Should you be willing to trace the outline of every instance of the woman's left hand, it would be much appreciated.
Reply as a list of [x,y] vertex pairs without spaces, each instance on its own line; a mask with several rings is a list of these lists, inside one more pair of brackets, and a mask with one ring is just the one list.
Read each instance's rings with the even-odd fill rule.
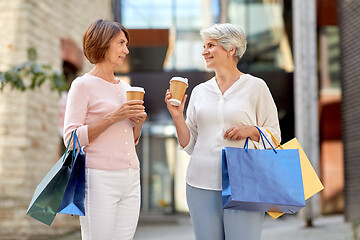
[[260,135],[258,131],[254,126],[248,125],[240,125],[229,128],[224,135],[224,139],[236,140],[240,140],[245,139],[248,137],[249,137],[254,141],[259,141],[259,139]]
[[135,126],[141,126],[144,122],[146,120],[147,114],[148,113],[144,112],[142,113],[137,117],[129,118],[132,122],[134,125]]

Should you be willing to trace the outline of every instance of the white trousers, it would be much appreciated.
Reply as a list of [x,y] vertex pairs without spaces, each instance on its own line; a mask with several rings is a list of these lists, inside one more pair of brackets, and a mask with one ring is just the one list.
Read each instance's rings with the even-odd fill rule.
[[80,217],[82,240],[131,240],[134,236],[138,221],[140,209],[140,175],[139,170],[132,169],[116,170],[103,170],[86,168],[86,175],[85,202],[85,216]]

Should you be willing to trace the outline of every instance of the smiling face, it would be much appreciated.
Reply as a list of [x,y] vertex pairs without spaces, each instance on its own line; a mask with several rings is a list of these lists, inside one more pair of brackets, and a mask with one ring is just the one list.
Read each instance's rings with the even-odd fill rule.
[[105,54],[104,61],[110,64],[115,67],[122,65],[124,61],[126,56],[129,52],[128,48],[127,47],[128,41],[123,31],[120,32],[120,33],[113,38],[110,42],[109,47],[106,52]]
[[202,54],[206,62],[206,66],[208,69],[212,69],[214,70],[220,67],[225,64],[229,61],[228,52],[219,44],[217,40],[204,38],[204,41],[203,50]]

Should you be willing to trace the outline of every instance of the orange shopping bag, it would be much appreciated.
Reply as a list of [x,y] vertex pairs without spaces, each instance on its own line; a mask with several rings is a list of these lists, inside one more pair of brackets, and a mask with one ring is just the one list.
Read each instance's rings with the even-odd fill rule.
[[[280,145],[276,139],[269,130],[265,129],[271,134],[273,142],[277,145],[277,148],[286,149],[298,149],[299,151],[300,158],[300,162],[302,174],[304,193],[305,200],[306,200],[317,193],[324,189],[324,187],[317,175],[309,160],[306,155],[297,139],[295,138],[286,143],[282,145]],[[274,219],[275,219],[283,215],[285,213],[277,212],[266,212]]]

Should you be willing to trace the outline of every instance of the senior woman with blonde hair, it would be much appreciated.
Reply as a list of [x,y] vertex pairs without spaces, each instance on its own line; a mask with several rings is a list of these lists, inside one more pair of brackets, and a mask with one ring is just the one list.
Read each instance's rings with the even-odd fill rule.
[[223,209],[221,192],[222,188],[222,149],[226,146],[243,148],[246,138],[250,137],[249,148],[257,148],[261,146],[259,133],[255,126],[259,127],[266,134],[265,128],[271,131],[280,143],[280,132],[277,109],[271,94],[266,84],[262,79],[240,72],[236,66],[246,50],[247,43],[244,32],[239,28],[227,23],[228,24],[216,24],[200,32],[204,42],[202,54],[208,68],[215,71],[215,77],[197,86],[193,89],[187,110],[186,121],[183,116],[184,105],[187,97],[185,94],[181,106],[172,106],[169,102],[171,95],[167,90],[165,101],[172,117],[177,130],[178,140],[181,146],[191,157],[187,172],[186,180],[187,184],[186,189],[187,201],[194,229],[196,240],[257,240],[261,238],[262,227],[264,216],[264,212],[247,211]]
[[140,184],[139,161],[135,149],[135,145],[139,139],[143,123],[147,115],[144,110],[143,101],[138,100],[126,101],[126,90],[130,85],[114,76],[114,70],[123,64],[124,60],[128,53],[129,34],[126,28],[119,23],[106,20],[98,19],[89,26],[83,36],[83,51],[87,59],[94,65],[91,70],[73,81],[68,96],[65,115],[64,130],[64,143],[68,142],[72,132],[76,130],[82,147],[86,153],[85,216],[80,217],[82,240],[129,240],[133,239],[138,220],[140,208]]

